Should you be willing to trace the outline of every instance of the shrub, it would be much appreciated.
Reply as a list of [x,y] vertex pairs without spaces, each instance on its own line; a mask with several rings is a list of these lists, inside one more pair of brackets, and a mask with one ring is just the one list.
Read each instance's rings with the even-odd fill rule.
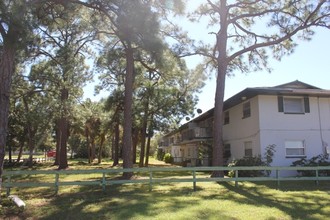
[[173,158],[170,153],[166,153],[164,156],[164,159],[165,163],[172,163],[173,162]]
[[[270,166],[273,160],[273,158],[275,151],[275,145],[270,145],[266,147],[266,149],[263,159],[260,155],[251,157],[245,157],[238,160],[235,160],[228,164],[228,167],[243,166]],[[239,177],[252,177],[265,176],[269,176],[270,172],[271,171],[255,170],[243,170],[238,172]],[[233,177],[235,176],[235,171],[232,170],[228,172],[228,176]]]
[[[238,160],[235,160],[228,164],[229,167],[246,166],[265,166],[267,165],[262,159],[260,155],[252,157],[245,157]],[[239,177],[252,177],[265,176],[265,172],[261,170],[243,170],[238,172]],[[229,170],[228,176],[233,177],[235,176],[235,171],[231,170],[230,172]]]
[[[312,166],[330,166],[329,155],[327,155],[321,154],[311,158],[308,160],[304,158],[301,159],[293,162],[291,166],[299,166],[303,167],[307,166],[311,167]],[[315,171],[311,170],[298,170],[296,171],[304,176],[315,176]],[[330,176],[330,170],[320,170],[319,173],[320,176]]]
[[158,149],[157,152],[156,158],[161,161],[165,160],[164,159],[165,153],[163,150],[163,149]]

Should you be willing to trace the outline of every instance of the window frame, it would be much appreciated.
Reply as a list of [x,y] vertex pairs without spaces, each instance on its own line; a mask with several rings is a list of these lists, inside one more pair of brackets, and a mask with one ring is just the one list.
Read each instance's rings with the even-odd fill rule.
[[[309,97],[307,96],[278,96],[278,110],[279,112],[283,112],[285,114],[301,114],[310,113],[310,108]],[[294,100],[292,99],[299,100],[300,100],[301,110],[302,111],[291,111],[287,109],[287,105],[285,104],[285,100],[290,100],[289,99]]]
[[[306,144],[305,140],[286,140],[284,144],[285,150],[285,157],[288,158],[305,158],[306,156]],[[303,153],[304,154],[288,154],[288,149],[292,149],[300,151],[301,149]],[[290,145],[295,144],[293,143],[297,144],[298,142],[301,143],[301,146],[288,146],[290,142]]]
[[[250,158],[248,157],[253,157],[253,142],[251,141],[245,141],[244,144],[244,157]],[[251,150],[251,155],[247,155],[247,150]],[[248,147],[250,148],[247,148]]]
[[246,101],[248,102],[243,103],[242,108],[242,112],[243,116],[242,119],[244,119],[250,117],[251,117],[251,105],[250,101]]
[[[283,107],[284,113],[289,114],[304,114],[305,112],[304,100],[303,97],[283,97]],[[289,102],[294,103],[292,102],[297,102],[293,104],[296,105],[300,104],[299,105],[299,111],[295,111],[295,110],[289,108]],[[299,104],[298,102],[299,100]]]

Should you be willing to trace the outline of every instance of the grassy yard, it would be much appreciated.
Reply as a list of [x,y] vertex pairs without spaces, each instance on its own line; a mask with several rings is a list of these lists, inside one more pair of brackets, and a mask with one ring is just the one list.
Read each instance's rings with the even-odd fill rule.
[[[234,183],[197,183],[198,191],[192,191],[192,183],[168,183],[155,185],[152,192],[148,191],[148,185],[135,184],[108,186],[105,194],[100,187],[87,186],[83,187],[61,187],[59,195],[55,196],[52,188],[26,188],[12,191],[12,193],[20,196],[27,204],[25,210],[16,210],[7,215],[7,219],[116,219],[330,219],[330,182],[321,182],[317,188],[313,182],[291,182],[281,183],[281,190],[276,190],[276,183],[254,183],[246,182],[239,184],[238,188],[234,188]],[[72,168],[80,169],[87,169],[86,165],[80,162],[72,162]],[[100,168],[98,164],[90,168]],[[109,163],[102,166],[109,167]]]

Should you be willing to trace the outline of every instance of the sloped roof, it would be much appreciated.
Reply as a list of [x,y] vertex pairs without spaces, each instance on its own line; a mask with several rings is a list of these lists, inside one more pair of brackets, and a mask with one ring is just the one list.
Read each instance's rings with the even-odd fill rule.
[[255,96],[260,95],[301,95],[321,97],[330,97],[330,90],[324,90],[314,86],[304,83],[300,81],[297,80],[295,81],[284,84],[272,87],[261,87],[247,88],[228,99],[224,102],[224,110],[226,110],[238,104]]
[[[259,87],[247,88],[226,100],[224,103],[224,111],[232,107],[258,95],[293,95],[291,96],[298,95],[303,96],[326,97],[330,97],[330,90],[325,90],[305,83],[297,80],[288,83],[272,87]],[[214,108],[209,110],[190,121],[182,125],[179,129],[180,130],[187,128],[190,122],[198,122],[206,119],[213,116],[214,112]],[[171,132],[164,136],[168,136],[172,134],[177,132],[177,130]]]
[[304,83],[298,80],[284,84],[273,87],[274,88],[283,88],[300,89],[319,89],[320,91],[320,88]]

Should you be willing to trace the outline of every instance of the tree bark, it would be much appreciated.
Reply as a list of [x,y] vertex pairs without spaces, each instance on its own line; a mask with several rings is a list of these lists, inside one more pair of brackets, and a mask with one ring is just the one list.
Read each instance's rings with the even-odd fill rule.
[[[35,133],[31,125],[33,124],[28,120],[27,123],[28,142],[29,153],[28,166],[30,168],[32,168],[33,164],[33,152],[35,145],[34,141],[35,139]],[[25,96],[24,98],[23,96],[23,101],[26,115],[27,114],[29,114],[29,106],[27,101]]]
[[113,165],[111,166],[115,166],[119,164],[119,142],[120,134],[119,125],[119,121],[118,118],[115,125],[114,136],[114,144],[113,146],[114,150],[113,161]]
[[12,163],[12,148],[10,144],[8,147],[8,154],[9,162],[8,160],[10,166]]
[[23,151],[24,146],[24,142],[26,141],[22,141],[20,144],[19,152],[17,158],[16,163],[19,163],[21,159]]
[[100,136],[100,144],[98,156],[98,162],[99,164],[103,161],[102,160],[103,147],[105,140],[105,135],[103,132]]
[[[149,104],[148,100],[147,100],[144,107],[144,113],[142,125],[141,134],[141,147],[140,156],[139,167],[143,167],[144,163],[145,154],[146,140],[146,135],[148,122],[148,118],[149,110],[148,112]],[[149,99],[149,97],[147,97],[145,98]]]
[[[221,0],[221,6],[220,26],[221,28],[217,35],[217,47],[218,55],[217,60],[218,68],[216,88],[215,101],[214,113],[213,132],[213,142],[212,165],[215,166],[223,166],[224,162],[223,155],[223,104],[225,88],[225,84],[227,68],[228,64],[227,57],[227,22],[228,13],[226,4],[226,0]],[[223,171],[214,171],[211,176],[214,177],[223,177],[224,175]]]
[[[133,75],[134,65],[133,50],[130,42],[127,43],[126,52],[126,63],[127,67],[126,69],[125,86],[124,109],[124,120],[123,143],[123,168],[131,168],[133,167],[132,156],[132,114],[133,92],[133,85],[134,77]],[[132,177],[134,173],[130,172],[124,172],[123,177],[128,179]]]
[[88,129],[86,127],[85,132],[86,139],[87,145],[87,151],[88,163],[91,163],[92,162],[91,157],[91,145],[90,140],[89,136],[90,137]]
[[152,129],[149,128],[147,142],[146,151],[145,162],[145,166],[148,167],[149,163],[149,162],[150,146],[152,134],[150,133],[152,133]]
[[55,124],[56,132],[55,130],[56,140],[56,151],[55,160],[53,165],[56,166],[60,165],[59,164],[60,158],[60,148],[61,138],[60,123],[60,119],[56,119]]
[[93,134],[93,137],[91,139],[91,160],[92,164],[95,158],[96,153],[94,152],[96,152],[95,147],[95,138]]
[[68,112],[67,105],[66,101],[67,102],[69,94],[68,93],[68,89],[64,88],[61,91],[61,100],[63,108],[62,110],[59,129],[60,131],[61,140],[60,141],[59,165],[58,169],[64,169],[68,168],[67,153],[67,142],[69,134]]
[[12,29],[10,26],[8,29],[8,34],[5,36],[3,36],[3,44],[2,53],[0,59],[0,192],[1,194],[2,181],[3,167],[5,155],[5,148],[7,139],[8,125],[9,112],[10,100],[10,93],[12,81],[12,77],[14,73],[15,63],[16,45],[16,41],[17,43],[19,37],[18,30]]
[[60,121],[60,134],[61,138],[60,143],[59,163],[59,165],[58,169],[64,169],[68,168],[67,157],[67,148],[68,130],[68,122],[66,118],[61,118]]
[[133,144],[132,149],[132,160],[133,164],[134,164],[138,163],[136,162],[137,158],[137,147],[139,140],[139,129],[134,129],[133,127],[132,132],[132,146]]

